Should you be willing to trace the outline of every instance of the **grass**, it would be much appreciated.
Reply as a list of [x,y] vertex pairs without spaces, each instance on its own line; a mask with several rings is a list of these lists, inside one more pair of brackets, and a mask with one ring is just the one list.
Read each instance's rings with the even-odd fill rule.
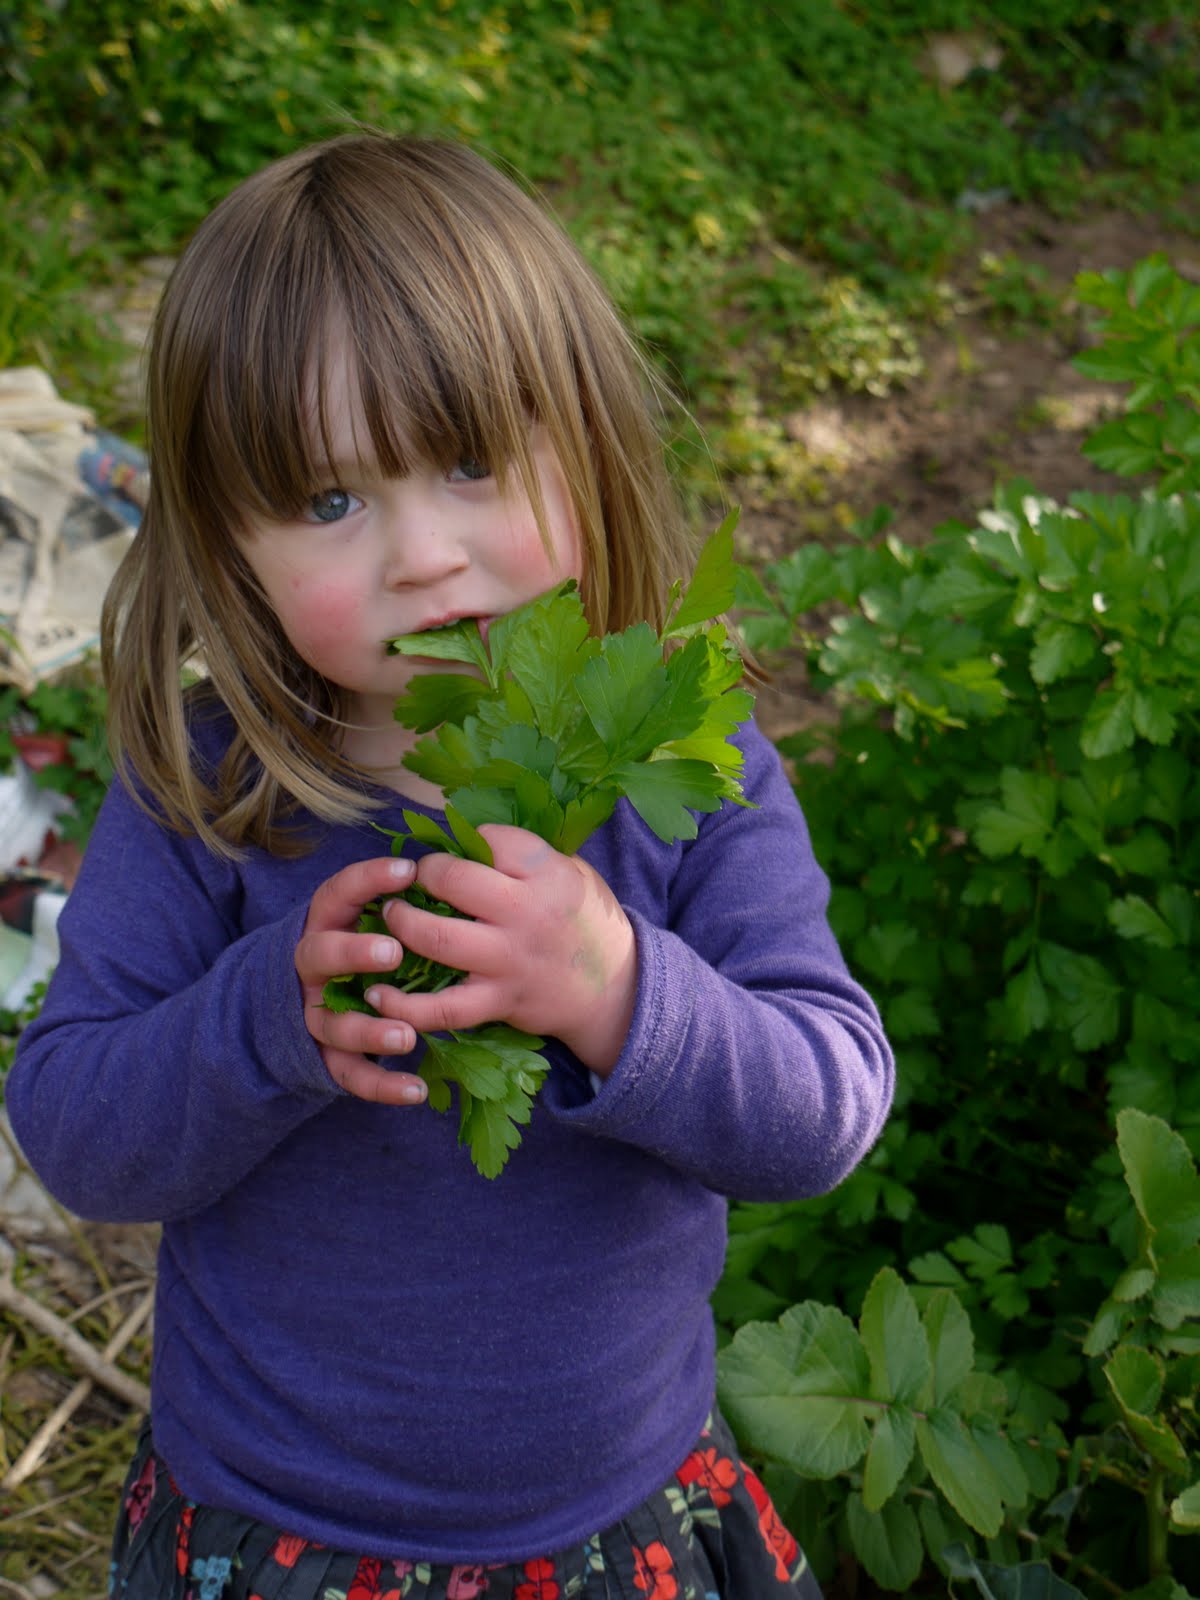
[[128,357],[127,347],[115,328],[97,316],[90,303],[94,286],[111,281],[119,271],[119,256],[111,242],[85,239],[89,207],[77,193],[42,182],[32,170],[19,175],[7,194],[0,237],[0,369],[32,363],[50,369],[62,394],[81,398],[104,416],[118,410],[117,385],[122,364]]

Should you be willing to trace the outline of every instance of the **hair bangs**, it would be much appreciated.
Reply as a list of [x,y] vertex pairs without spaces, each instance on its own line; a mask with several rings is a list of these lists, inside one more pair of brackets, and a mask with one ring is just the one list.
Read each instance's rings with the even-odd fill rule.
[[[479,461],[503,480],[510,467],[529,472],[528,428],[545,407],[534,399],[545,387],[534,342],[528,337],[529,308],[514,300],[512,283],[464,265],[470,241],[430,238],[424,230],[382,230],[379,218],[357,216],[350,195],[313,182],[292,215],[287,240],[277,239],[269,273],[248,261],[245,296],[230,292],[210,365],[196,454],[219,516],[232,528],[260,518],[284,521],[298,514],[313,494],[330,486],[333,469],[350,465],[380,475],[402,477],[428,461],[447,471],[463,460]],[[354,445],[350,463],[336,446],[348,429]],[[331,406],[348,402],[349,419],[333,416]]]
[[320,448],[312,433],[308,394],[315,348],[330,314],[331,257],[317,229],[306,229],[297,208],[280,206],[262,217],[225,282],[221,303],[211,311],[203,347],[191,353],[199,389],[186,456],[190,500],[215,527],[235,531],[256,520],[285,520],[297,514],[312,493]]
[[[317,368],[328,369],[335,330],[354,370],[346,376],[368,436],[372,465],[387,476],[404,476],[424,462],[448,471],[464,459],[483,463],[503,481],[511,464],[529,470],[528,430],[543,408],[537,398],[543,387],[521,327],[527,315],[478,259],[493,253],[417,209],[404,226],[390,227],[376,215],[361,224],[378,244],[371,252],[355,247],[355,229],[329,230],[338,251],[336,296],[338,320],[330,324]],[[328,457],[330,373],[324,369],[317,381],[319,431]],[[355,440],[361,458],[365,441]]]
[[335,431],[329,412],[331,394],[349,391],[357,465],[388,477],[403,477],[430,463],[445,473],[466,460],[484,464],[502,480],[510,464],[526,455],[528,426],[533,416],[527,388],[513,368],[497,370],[494,362],[478,359],[468,366],[471,353],[462,351],[462,340],[453,339],[449,350],[437,329],[394,313],[395,307],[368,302],[354,320],[351,339],[342,347],[350,367],[341,389],[330,381],[333,351],[328,340],[315,361],[316,438],[319,475],[328,484],[328,464],[337,458],[330,445]]

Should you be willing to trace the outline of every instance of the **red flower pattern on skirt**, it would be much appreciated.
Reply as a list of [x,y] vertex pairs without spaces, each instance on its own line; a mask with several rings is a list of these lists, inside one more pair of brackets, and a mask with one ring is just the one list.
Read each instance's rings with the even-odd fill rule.
[[153,1498],[156,1474],[154,1457],[149,1457],[144,1465],[138,1478],[126,1498],[125,1505],[126,1513],[131,1531],[136,1530],[144,1519]]
[[685,1488],[694,1483],[708,1490],[714,1507],[721,1508],[729,1504],[732,1498],[729,1490],[737,1484],[738,1470],[735,1464],[714,1447],[704,1450],[695,1450],[686,1459],[676,1473],[677,1481]]
[[447,1600],[474,1600],[485,1592],[488,1586],[488,1581],[485,1568],[481,1565],[457,1565],[452,1568],[447,1585]]
[[346,1600],[373,1600],[378,1591],[378,1581],[382,1566],[381,1560],[364,1556],[359,1561],[352,1581],[346,1595]]
[[301,1536],[289,1534],[280,1534],[271,1551],[271,1558],[279,1565],[289,1569],[294,1567],[300,1555],[311,1546],[309,1541]]
[[646,1546],[644,1550],[634,1547],[636,1587],[647,1595],[648,1600],[676,1600],[678,1585],[673,1573],[673,1562],[669,1551],[665,1545],[657,1540]]
[[[377,1558],[363,1557],[358,1561],[352,1581],[347,1591],[346,1600],[401,1600],[401,1590],[396,1587],[385,1588],[381,1581],[383,1561]],[[403,1578],[412,1568],[412,1562],[395,1561],[388,1564],[396,1577]]]
[[525,1562],[523,1568],[524,1580],[514,1588],[514,1600],[559,1600],[561,1589],[554,1576],[555,1566],[552,1560],[545,1558],[537,1558]]
[[176,1539],[176,1568],[179,1575],[187,1575],[190,1563],[190,1545],[192,1524],[194,1520],[196,1507],[191,1503],[186,1503],[181,1511],[177,1522]]
[[777,1576],[781,1582],[788,1582],[792,1565],[797,1561],[799,1550],[797,1542],[780,1518],[764,1486],[753,1471],[743,1465],[745,1483],[758,1511],[759,1526],[766,1546],[775,1559]]

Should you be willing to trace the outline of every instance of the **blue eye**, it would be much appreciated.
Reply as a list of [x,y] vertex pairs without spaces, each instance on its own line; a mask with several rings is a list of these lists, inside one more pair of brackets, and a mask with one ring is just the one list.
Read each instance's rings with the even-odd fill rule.
[[322,523],[335,523],[346,517],[356,506],[362,504],[350,492],[340,488],[331,488],[319,492],[311,497],[308,503],[306,520]]
[[490,469],[486,463],[470,457],[463,457],[450,471],[447,476],[451,482],[473,482],[485,480],[492,475]]

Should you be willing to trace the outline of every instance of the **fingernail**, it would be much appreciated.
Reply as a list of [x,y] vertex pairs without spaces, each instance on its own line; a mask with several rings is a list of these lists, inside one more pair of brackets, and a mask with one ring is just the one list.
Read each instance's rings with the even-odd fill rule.
[[396,964],[400,958],[400,952],[396,941],[389,939],[376,940],[373,946],[373,958],[380,963]]
[[404,1087],[402,1091],[402,1098],[407,1102],[415,1104],[424,1101],[427,1096],[427,1089],[424,1083],[418,1081]]
[[396,858],[392,860],[390,867],[391,875],[398,881],[409,879],[415,872],[415,864],[412,860]]
[[386,1031],[384,1038],[384,1043],[386,1050],[392,1053],[405,1053],[412,1048],[413,1040],[408,1030],[403,1028],[393,1028]]

